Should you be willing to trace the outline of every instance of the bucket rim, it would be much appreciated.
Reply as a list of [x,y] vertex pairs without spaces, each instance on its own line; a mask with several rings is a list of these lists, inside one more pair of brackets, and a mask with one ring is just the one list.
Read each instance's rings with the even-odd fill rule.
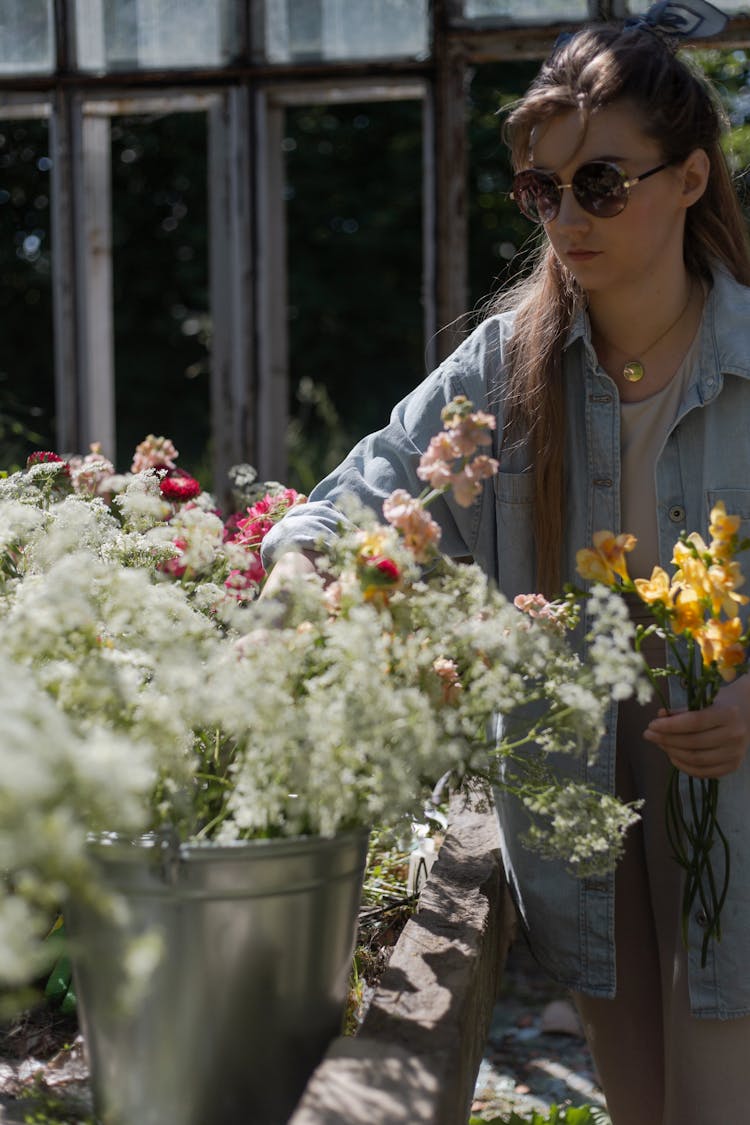
[[89,852],[111,861],[131,861],[138,856],[147,855],[156,860],[168,855],[193,862],[211,862],[219,860],[245,860],[250,852],[257,853],[257,858],[272,857],[330,850],[351,844],[366,846],[371,829],[359,827],[341,831],[329,836],[312,834],[230,841],[220,844],[210,841],[181,841],[174,832],[151,832],[135,835],[114,831],[92,832],[87,835],[86,845]]

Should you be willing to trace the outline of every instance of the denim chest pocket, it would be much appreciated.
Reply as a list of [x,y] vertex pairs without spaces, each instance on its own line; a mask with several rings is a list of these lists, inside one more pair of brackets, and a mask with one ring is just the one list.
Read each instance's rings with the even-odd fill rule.
[[520,473],[498,473],[494,479],[497,521],[497,544],[499,585],[504,594],[510,599],[519,593],[528,593],[534,591],[536,570],[534,536],[535,474],[531,471]]
[[712,509],[719,501],[723,501],[727,515],[735,515],[740,517],[742,521],[741,538],[750,535],[750,489],[727,488],[723,489],[706,490],[706,514],[708,518]]

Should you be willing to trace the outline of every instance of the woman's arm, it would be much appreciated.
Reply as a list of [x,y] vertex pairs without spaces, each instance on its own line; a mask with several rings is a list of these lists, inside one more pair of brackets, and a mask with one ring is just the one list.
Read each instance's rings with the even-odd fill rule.
[[[504,327],[499,318],[492,318],[479,326],[444,363],[394,408],[387,426],[360,441],[341,464],[313,490],[308,503],[293,507],[265,538],[262,549],[263,562],[267,569],[291,546],[313,552],[322,539],[335,537],[344,519],[340,507],[346,496],[352,496],[382,518],[382,502],[397,488],[418,496],[425,486],[416,474],[419,461],[433,436],[442,429],[441,411],[456,395],[463,394],[480,410],[494,409],[487,404],[488,387],[495,385],[502,362],[503,345],[500,329]],[[441,550],[452,557],[473,555],[478,509],[461,509],[449,496],[441,496],[430,506],[430,513],[442,529]]]

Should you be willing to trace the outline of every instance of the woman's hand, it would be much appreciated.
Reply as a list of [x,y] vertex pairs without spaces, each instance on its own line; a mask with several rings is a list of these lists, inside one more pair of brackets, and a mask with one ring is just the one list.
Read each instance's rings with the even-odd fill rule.
[[746,675],[721,688],[713,704],[703,710],[668,713],[662,709],[644,732],[644,738],[660,747],[666,753],[673,765],[687,774],[700,778],[720,778],[737,770],[745,759],[750,741],[750,677]]
[[289,586],[299,579],[307,575],[316,574],[315,560],[319,553],[314,551],[287,551],[279,559],[269,572],[260,593],[259,598],[274,598],[282,600],[288,600]]

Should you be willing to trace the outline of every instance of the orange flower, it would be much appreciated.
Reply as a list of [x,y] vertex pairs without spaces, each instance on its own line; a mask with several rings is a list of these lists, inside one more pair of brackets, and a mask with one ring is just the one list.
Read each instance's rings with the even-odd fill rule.
[[715,662],[722,679],[728,682],[736,678],[736,668],[744,662],[746,655],[745,648],[740,642],[743,626],[739,616],[723,621],[713,617],[708,621],[704,629],[695,634],[700,647],[704,665],[709,666]]
[[671,605],[671,590],[669,577],[661,567],[655,566],[652,571],[651,579],[635,579],[634,584],[641,599],[649,605],[660,603],[668,607]]

